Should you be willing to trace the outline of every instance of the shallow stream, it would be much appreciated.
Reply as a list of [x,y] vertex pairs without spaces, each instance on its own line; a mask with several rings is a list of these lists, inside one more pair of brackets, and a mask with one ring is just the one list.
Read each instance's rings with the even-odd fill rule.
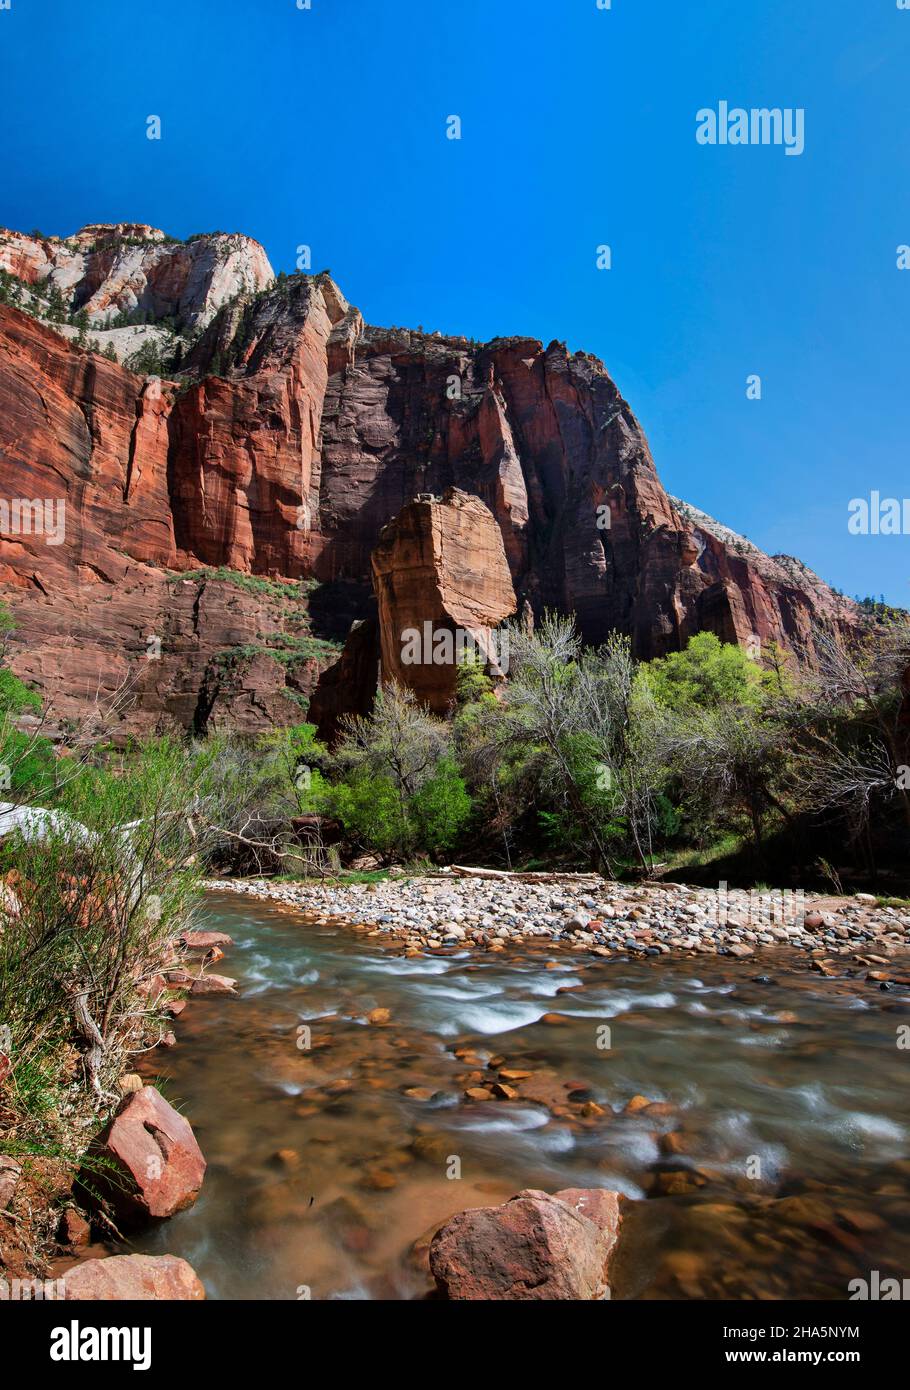
[[[910,1274],[910,1052],[898,1047],[898,1029],[910,1023],[910,989],[883,991],[865,979],[825,980],[782,951],[742,961],[704,957],[606,960],[541,946],[496,954],[461,952],[404,958],[399,949],[345,927],[306,925],[299,914],[234,895],[212,895],[203,927],[228,931],[236,943],[216,968],[239,979],[240,997],[193,999],[177,1023],[178,1047],[152,1054],[143,1070],[189,1118],[210,1166],[197,1205],[137,1240],[135,1249],[184,1255],[197,1270],[211,1298],[415,1298],[429,1293],[425,1246],[436,1224],[458,1209],[500,1202],[525,1187],[612,1186],[641,1201],[628,1209],[612,1297],[846,1298],[849,1281],[871,1273]],[[463,1092],[491,1074],[489,1059],[531,1075],[513,1084],[519,1098],[470,1102]],[[385,1025],[365,1021],[376,1007],[391,1011]],[[622,1113],[636,1095],[657,1107]]]

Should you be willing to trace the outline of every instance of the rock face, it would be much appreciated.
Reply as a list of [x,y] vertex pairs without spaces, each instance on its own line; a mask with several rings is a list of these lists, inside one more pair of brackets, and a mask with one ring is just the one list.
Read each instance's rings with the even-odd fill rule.
[[619,1197],[606,1189],[570,1189],[552,1196],[542,1191],[525,1190],[500,1207],[470,1209],[455,1216],[435,1234],[429,1250],[430,1267],[440,1292],[451,1300],[595,1300],[609,1298],[608,1263],[617,1239],[620,1222]]
[[369,713],[380,678],[380,636],[378,619],[375,614],[366,619],[354,620],[339,660],[325,670],[320,677],[308,709],[308,719],[316,725],[322,738],[332,744],[340,731],[340,721],[343,715],[365,715]]
[[[227,385],[212,379],[179,399],[175,385],[136,376],[98,356],[69,346],[54,332],[15,310],[0,305],[0,499],[38,499],[39,511],[8,509],[6,532],[0,539],[0,578],[19,625],[15,670],[49,697],[54,723],[92,712],[113,728],[149,732],[170,727],[205,729],[228,719],[233,727],[247,730],[296,722],[321,669],[337,652],[310,634],[304,591],[299,583],[242,583],[250,569],[300,575],[306,538],[296,526],[297,509],[303,505],[302,462],[310,428],[297,414],[303,399],[291,387],[285,400],[286,428],[263,428],[273,456],[280,440],[287,451],[276,486],[288,517],[283,523],[263,480],[257,482],[262,508],[253,507],[252,433],[236,451],[209,417],[208,395]],[[232,574],[206,572],[203,561],[235,565]],[[253,399],[245,427],[254,429],[258,407]],[[246,473],[238,476],[238,457],[247,458]],[[186,422],[197,420],[199,439]]]
[[147,1086],[125,1097],[112,1120],[90,1146],[94,1162],[85,1184],[106,1197],[121,1222],[131,1223],[164,1219],[193,1204],[202,1185],[206,1164],[188,1121],[170,1106],[154,1087]]
[[491,511],[478,497],[450,487],[440,500],[422,496],[405,506],[394,521],[384,528],[372,556],[373,582],[378,601],[382,679],[410,687],[434,712],[443,713],[454,695],[458,646],[471,646],[479,658],[498,671],[507,661],[492,631],[517,608],[501,532]]
[[74,313],[84,309],[92,325],[102,327],[122,312],[143,311],[153,320],[170,319],[177,328],[201,328],[208,324],[221,306],[242,290],[259,291],[271,284],[275,277],[262,246],[247,236],[213,233],[177,243],[162,231],[143,224],[90,224],[69,238],[44,237],[0,229],[0,267],[30,286],[59,291],[65,303]]
[[170,1255],[155,1256],[132,1254],[88,1260],[74,1266],[62,1275],[65,1301],[173,1300],[192,1301],[205,1299],[204,1287],[192,1267],[183,1259]]
[[[103,708],[113,736],[167,728],[260,727],[297,722],[326,667],[313,707],[328,730],[345,710],[368,708],[380,648],[384,673],[402,676],[439,707],[445,694],[436,671],[398,669],[396,625],[479,623],[484,628],[515,608],[574,612],[583,637],[597,643],[615,629],[629,634],[639,657],[664,654],[703,628],[740,643],[772,641],[811,653],[814,626],[845,632],[859,624],[858,611],[793,559],[769,557],[663,491],[640,425],[598,359],[513,337],[478,346],[460,338],[367,327],[327,275],[272,279],[257,243],[217,235],[177,245],[149,227],[87,228],[66,243],[8,233],[0,237],[0,263],[28,284],[49,283],[97,318],[122,302],[201,331],[173,381],[137,376],[12,307],[0,304],[0,583],[16,619],[14,670],[45,692],[61,722]],[[363,624],[341,662],[338,652],[353,622]]]

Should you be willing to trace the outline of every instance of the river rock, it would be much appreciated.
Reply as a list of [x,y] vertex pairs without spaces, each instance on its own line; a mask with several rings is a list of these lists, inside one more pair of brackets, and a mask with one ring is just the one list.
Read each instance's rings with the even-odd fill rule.
[[234,945],[233,939],[226,933],[218,931],[189,931],[184,933],[180,939],[180,943],[186,950],[206,952],[214,947],[224,948]]
[[187,1301],[205,1299],[204,1287],[192,1267],[183,1259],[170,1255],[155,1256],[131,1254],[88,1260],[63,1273],[64,1298],[71,1301],[176,1300]]
[[618,1194],[606,1189],[568,1189],[554,1196],[538,1190],[524,1190],[502,1206],[467,1210],[456,1215],[439,1230],[431,1243],[429,1255],[431,1270],[441,1294],[452,1300],[596,1300],[608,1297],[607,1266],[618,1235],[620,1216]]
[[93,1160],[83,1177],[83,1184],[89,1192],[97,1191],[107,1199],[120,1222],[130,1223],[167,1218],[193,1204],[201,1187],[207,1165],[189,1123],[150,1085],[125,1097],[114,1117],[91,1145],[89,1152]]
[[235,979],[215,974],[208,974],[194,979],[190,991],[191,996],[226,995],[237,995],[237,983]]

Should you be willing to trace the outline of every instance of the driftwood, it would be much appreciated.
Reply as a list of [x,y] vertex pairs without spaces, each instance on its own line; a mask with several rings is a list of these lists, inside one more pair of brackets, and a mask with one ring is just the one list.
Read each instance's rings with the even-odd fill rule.
[[453,864],[440,871],[435,877],[470,877],[500,881],[522,881],[543,883],[571,881],[575,882],[582,881],[593,884],[602,882],[601,876],[597,873],[541,871],[508,871],[486,868],[462,866]]

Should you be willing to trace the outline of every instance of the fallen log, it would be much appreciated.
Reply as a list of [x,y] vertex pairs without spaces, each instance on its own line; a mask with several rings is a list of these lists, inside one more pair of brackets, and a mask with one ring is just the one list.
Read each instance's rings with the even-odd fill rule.
[[491,880],[523,881],[544,883],[565,881],[584,882],[594,884],[603,882],[601,876],[595,873],[543,871],[508,871],[477,867],[462,866],[453,864],[442,869],[435,877],[473,877]]

